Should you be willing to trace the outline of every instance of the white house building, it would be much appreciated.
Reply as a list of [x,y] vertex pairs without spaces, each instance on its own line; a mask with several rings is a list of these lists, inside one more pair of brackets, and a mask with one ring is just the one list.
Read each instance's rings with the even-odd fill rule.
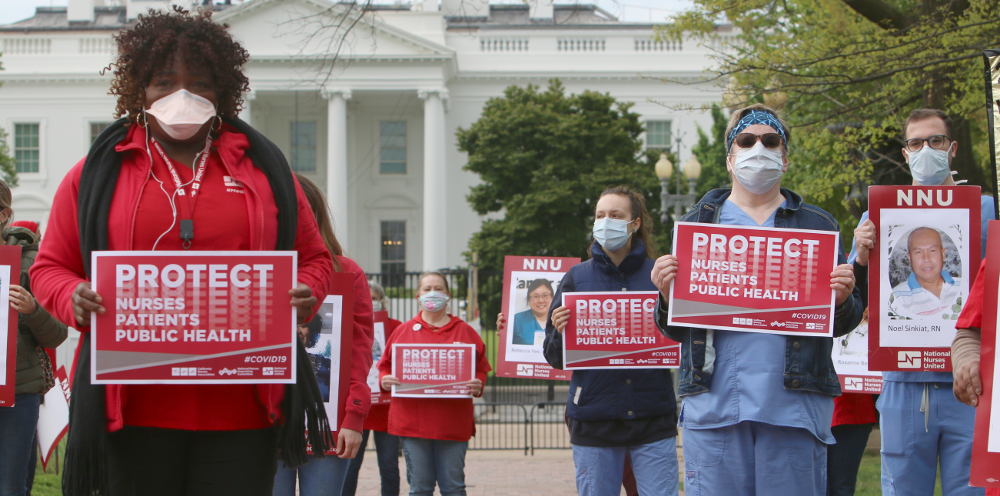
[[[283,148],[293,167],[326,188],[339,237],[349,255],[370,272],[393,270],[417,271],[464,264],[463,251],[482,221],[464,199],[478,177],[462,170],[466,158],[456,147],[455,131],[476,121],[485,102],[510,85],[545,85],[550,78],[560,78],[569,92],[596,90],[633,103],[646,124],[646,144],[653,148],[671,148],[679,135],[685,157],[696,138],[696,126],[709,127],[708,112],[677,110],[681,106],[700,106],[721,100],[722,87],[698,82],[710,64],[710,49],[688,40],[678,43],[656,40],[653,25],[621,22],[600,8],[581,4],[563,5],[541,0],[502,5],[476,0],[431,0],[361,7],[356,3],[325,0],[251,0],[216,6],[215,20],[226,23],[252,55],[247,70],[252,88],[243,117]],[[111,75],[100,72],[115,57],[112,36],[148,8],[167,8],[169,0],[69,0],[68,7],[38,7],[33,17],[0,27],[0,121],[17,162],[20,182],[13,205],[17,218],[45,222],[55,189],[69,168],[84,156],[92,138],[112,119],[113,99],[107,93]]]

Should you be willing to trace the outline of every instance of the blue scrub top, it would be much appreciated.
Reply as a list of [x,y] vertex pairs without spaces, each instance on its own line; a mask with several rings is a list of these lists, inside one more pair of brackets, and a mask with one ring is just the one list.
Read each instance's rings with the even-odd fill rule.
[[523,345],[534,345],[535,341],[536,333],[540,333],[544,336],[545,329],[538,322],[530,309],[515,314],[513,322],[513,336],[512,343]]
[[[883,373],[883,381],[899,382],[934,382],[949,383],[953,381],[952,372],[931,372],[925,371],[909,372],[887,371]],[[994,198],[987,195],[981,195],[981,256],[985,257],[989,221],[996,219]],[[847,263],[853,263],[857,256],[856,249],[852,240],[852,248]],[[858,227],[870,217],[867,209],[862,215],[859,221]],[[974,266],[971,270],[978,270]]]
[[[830,428],[833,411],[833,398],[819,393],[788,390],[784,387],[784,360],[786,349],[786,337],[781,335],[720,330],[709,330],[707,339],[713,341],[715,349],[714,372],[710,391],[685,397],[682,405],[681,426],[691,429],[707,429],[731,426],[744,421],[753,421],[779,426],[806,429],[822,442],[828,444],[836,443]],[[767,227],[774,227],[774,213],[762,224],[758,224],[736,205],[727,199],[720,212],[719,224]]]

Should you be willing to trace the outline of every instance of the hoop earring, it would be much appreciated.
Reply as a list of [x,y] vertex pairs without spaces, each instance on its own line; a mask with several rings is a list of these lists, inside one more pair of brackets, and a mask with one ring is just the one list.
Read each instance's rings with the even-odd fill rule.
[[216,125],[212,127],[214,127],[214,132],[218,133],[221,129],[223,125],[223,121],[221,117],[217,114],[215,115]]
[[143,108],[135,119],[136,124],[137,124],[146,129],[148,124],[148,119]]

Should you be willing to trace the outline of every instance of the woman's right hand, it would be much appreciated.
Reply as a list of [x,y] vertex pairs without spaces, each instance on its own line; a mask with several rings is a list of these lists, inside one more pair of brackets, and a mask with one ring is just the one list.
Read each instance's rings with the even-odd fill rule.
[[383,376],[380,383],[382,389],[387,391],[391,391],[392,386],[401,384],[400,380],[396,377],[390,374],[386,374],[388,375]]
[[496,330],[500,330],[505,328],[506,320],[504,315],[502,312],[497,314],[496,325]]
[[103,300],[97,293],[92,290],[90,282],[82,282],[77,285],[72,294],[73,308],[77,324],[83,326],[89,325],[92,311],[102,315],[106,310],[101,304]]
[[676,276],[678,268],[678,262],[677,257],[671,254],[667,254],[658,258],[655,262],[650,275],[651,280],[656,287],[665,298],[669,298],[670,285]]
[[555,309],[552,312],[551,318],[553,325],[560,334],[563,333],[568,322],[570,311],[568,307],[560,306]]

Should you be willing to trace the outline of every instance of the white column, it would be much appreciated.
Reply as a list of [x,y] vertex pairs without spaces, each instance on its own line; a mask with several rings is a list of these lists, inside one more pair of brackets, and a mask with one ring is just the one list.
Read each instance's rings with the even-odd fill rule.
[[422,270],[436,270],[447,266],[447,242],[448,228],[446,199],[448,195],[446,161],[445,102],[447,91],[440,90],[420,90],[417,95],[424,100],[423,221],[423,263]]
[[348,176],[347,123],[347,102],[351,97],[351,91],[344,89],[333,89],[323,88],[322,95],[327,101],[328,108],[327,131],[327,172],[326,191],[327,199],[333,219],[335,235],[344,249],[348,251],[349,243],[349,217]]
[[256,91],[251,89],[244,97],[243,106],[239,113],[238,117],[242,120],[248,124],[252,125],[252,116],[251,109],[253,101],[256,99]]

